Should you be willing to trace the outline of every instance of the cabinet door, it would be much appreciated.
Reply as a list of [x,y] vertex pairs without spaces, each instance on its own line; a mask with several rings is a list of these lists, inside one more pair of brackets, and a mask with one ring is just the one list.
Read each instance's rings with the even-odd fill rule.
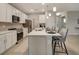
[[18,11],[18,16],[21,17],[21,11]]
[[16,8],[12,7],[12,15],[16,15]]
[[28,33],[28,28],[23,28],[23,37],[26,37]]
[[25,16],[22,12],[21,14],[20,23],[25,23]]
[[47,40],[45,36],[37,36],[33,37],[29,37],[28,44],[29,48],[28,46],[29,51],[29,55],[46,55],[47,53],[46,49],[47,51],[47,46],[46,42]]
[[2,53],[6,50],[5,45],[5,37],[2,35],[0,35],[0,55]]
[[7,18],[6,22],[12,22],[12,6],[8,4],[7,5]]
[[23,14],[23,20],[24,24],[27,16],[25,15],[27,14]]
[[11,36],[12,34],[11,39],[12,39],[11,43],[12,45],[16,44],[17,40],[17,33],[18,32],[15,31],[11,32]]
[[21,12],[17,9],[16,10],[16,16],[20,17],[21,16]]
[[28,15],[25,14],[25,19],[29,19]]
[[1,3],[0,6],[0,22],[5,22],[6,20],[6,4],[5,3]]
[[6,49],[10,48],[12,45],[11,41],[12,42],[11,36],[12,37],[11,33],[10,32],[4,35],[6,35]]
[[20,14],[20,23],[24,23],[22,21],[23,17],[22,16],[22,11]]
[[20,16],[20,11],[19,10],[15,8],[16,17],[17,16],[21,17]]

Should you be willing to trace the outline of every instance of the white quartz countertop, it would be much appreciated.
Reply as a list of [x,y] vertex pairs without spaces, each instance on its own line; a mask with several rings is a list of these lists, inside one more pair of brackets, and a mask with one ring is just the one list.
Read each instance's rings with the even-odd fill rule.
[[14,30],[9,30],[11,31],[7,30],[5,31],[0,31],[0,35],[8,33],[12,31],[16,31]]
[[58,33],[52,34],[47,33],[44,28],[42,31],[36,31],[34,30],[27,35],[30,36],[45,36],[43,35],[47,36],[45,35],[50,36],[62,36]]

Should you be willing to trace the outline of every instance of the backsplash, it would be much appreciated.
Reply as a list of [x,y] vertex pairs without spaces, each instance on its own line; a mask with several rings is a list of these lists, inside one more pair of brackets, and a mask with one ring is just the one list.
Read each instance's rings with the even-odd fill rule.
[[5,30],[7,30],[11,28],[22,28],[23,27],[22,24],[18,23],[2,23],[1,21],[0,26],[0,31]]

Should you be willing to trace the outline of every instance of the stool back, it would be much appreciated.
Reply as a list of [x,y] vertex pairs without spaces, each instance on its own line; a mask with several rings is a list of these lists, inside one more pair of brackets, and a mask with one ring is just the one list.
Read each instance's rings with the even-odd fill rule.
[[62,28],[59,33],[63,36],[62,37],[63,41],[65,41],[68,33],[68,29],[66,28]]

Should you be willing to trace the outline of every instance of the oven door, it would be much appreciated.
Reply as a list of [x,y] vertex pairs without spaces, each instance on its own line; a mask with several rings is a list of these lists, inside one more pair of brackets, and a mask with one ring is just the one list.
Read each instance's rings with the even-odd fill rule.
[[23,32],[19,32],[18,34],[17,32],[17,41],[21,40],[22,38],[23,40]]

